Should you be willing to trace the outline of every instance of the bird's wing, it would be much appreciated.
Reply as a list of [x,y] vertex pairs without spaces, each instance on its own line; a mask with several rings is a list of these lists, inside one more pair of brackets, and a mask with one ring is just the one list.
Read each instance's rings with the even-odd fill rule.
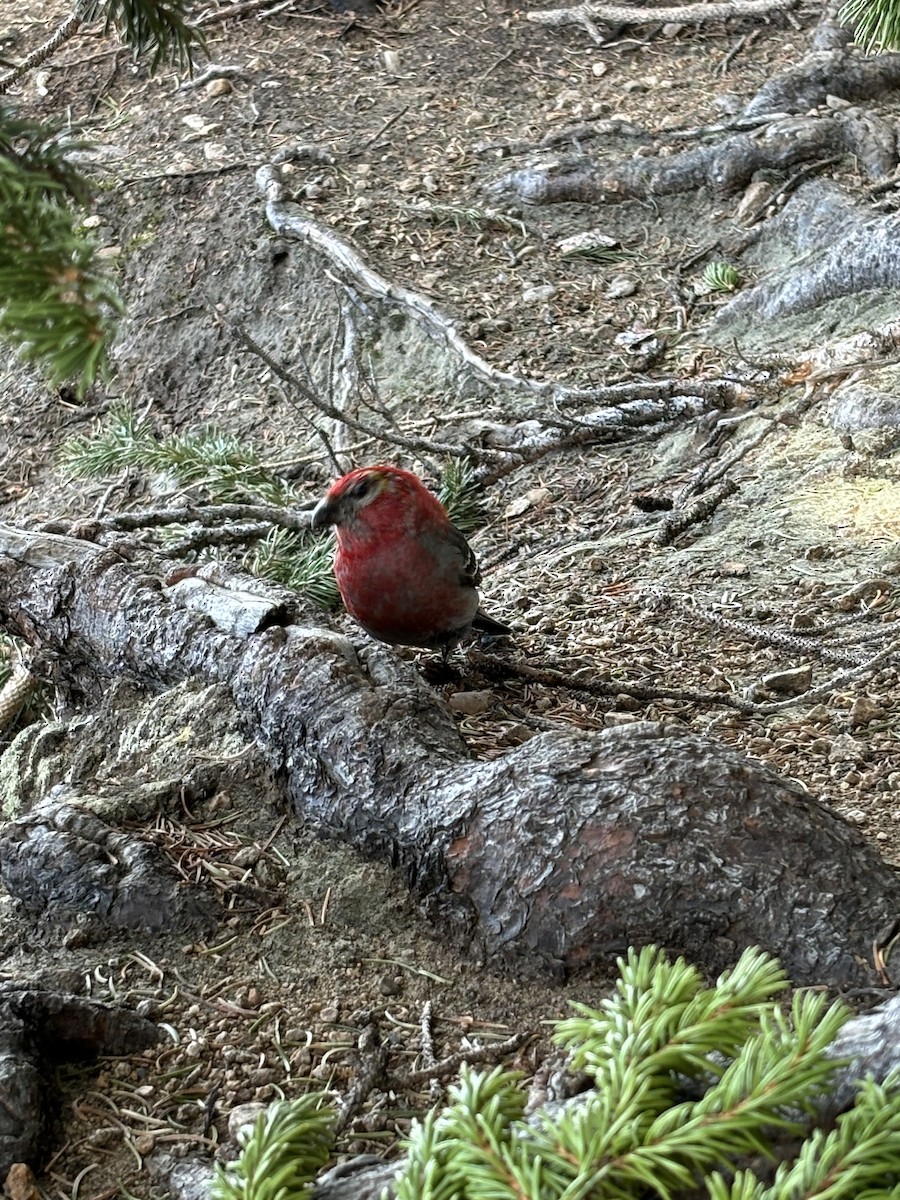
[[449,536],[455,548],[460,552],[460,581],[463,586],[477,587],[481,581],[481,575],[475,554],[465,537],[456,527],[451,525]]

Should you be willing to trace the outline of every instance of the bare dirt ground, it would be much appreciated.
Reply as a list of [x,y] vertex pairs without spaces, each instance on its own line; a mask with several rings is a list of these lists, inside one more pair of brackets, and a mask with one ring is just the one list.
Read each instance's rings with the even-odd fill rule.
[[[93,227],[127,302],[112,391],[150,416],[161,435],[211,423],[254,442],[264,460],[288,469],[310,501],[332,474],[303,410],[265,366],[235,344],[215,314],[242,321],[271,354],[296,367],[301,350],[322,381],[335,338],[325,281],[269,231],[253,172],[288,147],[314,147],[293,165],[298,202],[348,240],[379,273],[429,297],[495,369],[583,386],[658,374],[701,377],[731,370],[729,352],[711,348],[702,327],[721,299],[694,288],[712,245],[733,231],[737,198],[698,194],[596,208],[572,203],[485,222],[485,187],[551,133],[576,149],[598,123],[620,121],[628,134],[604,128],[602,151],[618,158],[685,144],[684,131],[720,123],[806,48],[814,7],[771,18],[628,28],[599,47],[579,27],[540,27],[511,3],[413,0],[356,23],[305,2],[207,24],[210,60],[236,70],[198,88],[167,70],[152,78],[111,40],[85,34],[21,84],[13,98],[30,114],[65,119],[95,147],[88,158],[100,188]],[[673,492],[691,476],[709,430],[692,425],[548,456],[487,490],[488,524],[472,539],[486,570],[485,607],[520,630],[512,656],[533,667],[561,670],[572,683],[622,682],[617,701],[533,679],[492,677],[468,658],[442,692],[487,691],[487,710],[459,719],[477,754],[493,755],[558,722],[593,728],[647,717],[714,734],[795,778],[865,831],[893,863],[900,860],[897,668],[827,686],[820,699],[762,717],[677,696],[678,688],[741,696],[769,674],[811,663],[813,687],[885,644],[893,631],[900,505],[897,462],[885,437],[841,439],[828,420],[827,395],[796,416],[803,392],[766,363],[725,450],[777,423],[734,474],[740,490],[707,522],[664,549],[653,541],[659,517],[635,509],[635,495]],[[281,809],[277,788],[236,733],[189,752],[236,755],[229,791],[148,833],[230,909],[212,944],[109,938],[30,924],[6,901],[0,932],[5,978],[35,977],[103,999],[139,1004],[171,1028],[169,1045],[68,1079],[63,1142],[40,1183],[52,1197],[152,1196],[145,1158],[155,1147],[214,1154],[234,1105],[322,1087],[346,1088],[354,1073],[357,1040],[374,1012],[399,1072],[420,1053],[423,1004],[431,1001],[437,1055],[490,1044],[564,1014],[569,999],[596,1000],[613,970],[562,982],[514,980],[439,940],[388,868],[311,838]],[[63,438],[92,430],[113,396],[99,391],[80,404],[8,362],[0,411],[0,489],[5,520],[33,523],[155,503],[172,483],[131,470],[100,484],[73,482],[57,462]],[[501,412],[452,379],[398,330],[387,330],[372,351],[380,398],[390,423],[434,440],[466,438],[475,419],[522,420],[541,402],[508,401]],[[342,1151],[386,1152],[428,1094],[400,1088],[379,1092],[341,1142]],[[17,61],[65,16],[65,5],[0,1],[0,50]],[[389,458],[433,477],[433,462],[357,435],[344,443],[355,464]],[[607,259],[564,256],[559,239],[599,226],[618,243]],[[814,626],[838,662],[792,642],[774,645],[732,621],[790,634]],[[849,159],[822,168],[862,199],[866,189]],[[96,777],[117,779],[128,754],[112,745]],[[143,699],[120,695],[123,728],[140,723]],[[531,1072],[544,1049],[539,1040],[509,1059]],[[643,702],[627,694],[628,684],[677,693]],[[890,94],[879,111],[891,120],[898,103]],[[78,745],[78,728],[64,727],[63,744]]]

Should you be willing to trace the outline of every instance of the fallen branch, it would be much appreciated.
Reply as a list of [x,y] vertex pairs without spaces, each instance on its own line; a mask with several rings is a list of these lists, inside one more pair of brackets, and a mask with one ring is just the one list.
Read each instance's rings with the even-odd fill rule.
[[525,13],[526,19],[534,23],[553,26],[576,24],[584,25],[586,21],[599,22],[615,26],[674,23],[701,24],[710,21],[746,16],[762,16],[795,8],[797,0],[735,0],[729,3],[706,3],[644,8],[632,6],[583,3],[569,7]]
[[218,631],[207,616],[182,609],[178,589],[85,542],[30,533],[0,524],[0,619],[17,634],[38,642],[56,667],[58,685],[93,705],[109,692],[109,677],[123,675],[156,691],[188,679],[227,685],[237,709],[285,784],[291,802],[308,826],[397,865],[437,922],[527,970],[556,972],[608,959],[610,954],[651,941],[685,954],[711,971],[722,970],[749,943],[776,952],[797,983],[868,984],[876,977],[867,957],[882,915],[900,907],[900,880],[858,833],[792,783],[725,746],[657,724],[643,723],[591,733],[577,730],[540,734],[498,760],[473,763],[450,715],[411,666],[382,645],[359,644],[323,629],[291,624],[242,637]]

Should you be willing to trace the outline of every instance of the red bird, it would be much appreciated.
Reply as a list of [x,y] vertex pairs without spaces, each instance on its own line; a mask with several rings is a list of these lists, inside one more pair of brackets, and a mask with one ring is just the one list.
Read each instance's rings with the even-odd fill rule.
[[493,635],[508,635],[512,630],[480,612],[477,588],[481,577],[475,557],[463,534],[452,525],[442,504],[411,471],[380,465],[357,469],[335,481],[312,514],[312,528],[335,525],[337,542],[334,564],[335,577],[347,611],[375,639],[392,644],[440,648],[443,653],[473,628]]

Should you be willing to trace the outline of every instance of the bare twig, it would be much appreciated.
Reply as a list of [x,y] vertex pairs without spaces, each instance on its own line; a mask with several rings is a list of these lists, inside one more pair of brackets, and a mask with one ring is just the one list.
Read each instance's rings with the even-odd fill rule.
[[897,655],[900,650],[900,640],[894,640],[865,661],[850,669],[838,673],[820,685],[788,700],[761,705],[759,711],[765,715],[771,715],[785,709],[799,704],[808,705],[825,699],[835,692],[842,691],[849,683],[856,683],[871,676],[877,669]]
[[35,67],[39,65],[52,55],[61,45],[75,36],[81,28],[82,18],[76,13],[72,13],[44,43],[35,50],[18,66],[0,77],[0,95],[5,94],[11,86]]
[[464,1063],[470,1065],[497,1063],[518,1050],[536,1035],[532,1030],[518,1033],[500,1042],[481,1047],[471,1047],[457,1052],[430,1067],[403,1073],[393,1077],[393,1084],[396,1089],[411,1088],[430,1081],[452,1078]]
[[478,659],[479,665],[488,668],[498,677],[518,677],[528,681],[573,692],[611,699],[625,695],[640,701],[663,699],[709,706],[726,706],[748,715],[758,715],[762,706],[733,694],[686,688],[673,688],[639,685],[620,680],[610,683],[575,680],[566,672],[549,667],[531,666],[522,662],[480,652]]
[[415,452],[454,457],[478,457],[478,451],[471,447],[454,444],[432,442],[425,439],[407,436],[394,431],[387,432],[364,423],[342,411],[330,401],[322,397],[310,386],[284,367],[270,355],[239,325],[219,313],[218,318],[241,343],[264,362],[280,380],[296,390],[300,395],[325,415],[366,436],[375,438]]
[[811,638],[768,628],[757,623],[726,617],[705,608],[687,598],[678,597],[672,593],[653,590],[642,593],[648,599],[652,598],[657,607],[675,606],[707,625],[725,633],[734,634],[749,641],[779,648],[793,654],[856,669],[861,665],[861,656],[857,653],[847,652],[820,645]]
[[664,7],[638,7],[592,3],[583,3],[564,8],[527,12],[526,18],[535,23],[553,26],[576,24],[589,29],[595,21],[615,26],[671,23],[701,23],[743,16],[763,16],[776,12],[788,10],[795,6],[797,0],[730,0],[730,3],[702,3]]
[[288,509],[266,505],[236,504],[217,504],[206,506],[187,505],[178,508],[137,510],[123,513],[116,513],[97,520],[83,519],[72,522],[50,521],[39,527],[42,532],[74,536],[91,541],[104,532],[131,532],[142,529],[167,526],[172,524],[218,526],[225,522],[262,522],[297,531],[307,531],[310,526],[310,512],[305,509]]
[[388,1058],[388,1046],[382,1043],[376,1023],[373,1019],[361,1033],[358,1044],[360,1059],[359,1069],[353,1082],[341,1103],[335,1125],[335,1134],[338,1135],[344,1131],[361,1109],[371,1091],[384,1081]]
[[[266,199],[266,214],[272,228],[282,236],[300,241],[314,248],[331,262],[336,273],[344,281],[349,279],[360,293],[380,299],[402,309],[426,335],[443,344],[459,361],[461,369],[482,383],[496,389],[521,392],[556,403],[597,402],[604,404],[617,402],[609,399],[609,389],[571,387],[553,380],[540,381],[498,370],[476,354],[460,336],[452,322],[445,317],[422,295],[387,280],[369,267],[358,252],[331,229],[312,218],[297,205],[286,201],[285,190],[276,166],[271,164],[257,171],[257,184]],[[731,384],[732,396],[741,390]]]
[[724,501],[738,490],[738,486],[733,480],[727,479],[688,504],[672,511],[663,518],[654,539],[659,546],[668,546],[682,533],[693,525],[706,520]]

